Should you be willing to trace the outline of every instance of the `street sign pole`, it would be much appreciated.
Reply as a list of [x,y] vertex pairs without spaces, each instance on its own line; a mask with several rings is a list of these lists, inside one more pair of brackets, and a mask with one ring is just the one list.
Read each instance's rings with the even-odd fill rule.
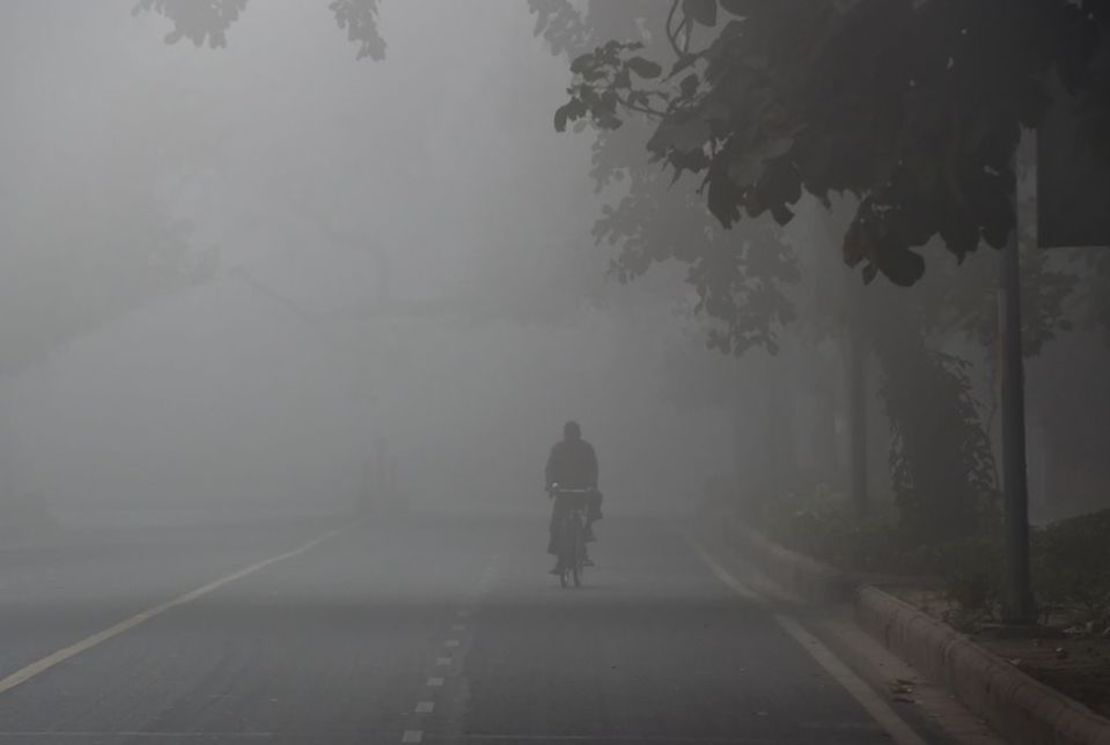
[[1030,566],[1024,387],[1024,367],[1022,337],[1020,249],[1020,210],[1016,177],[1015,176],[1014,207],[1014,224],[1007,244],[1000,253],[1000,283],[999,298],[1001,358],[1000,373],[1001,398],[1003,482],[1005,513],[1005,577],[1003,597],[1003,614],[1006,623],[1027,624],[1035,622],[1036,610],[1031,585]]

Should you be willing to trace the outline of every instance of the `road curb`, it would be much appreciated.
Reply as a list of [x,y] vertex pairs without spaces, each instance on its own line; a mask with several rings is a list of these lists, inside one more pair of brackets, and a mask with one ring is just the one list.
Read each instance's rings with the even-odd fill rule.
[[950,627],[875,586],[859,582],[856,578],[777,544],[737,520],[731,519],[715,523],[714,534],[758,566],[768,577],[802,599],[811,603],[851,602],[857,625],[931,680],[946,687],[964,705],[1014,745],[1110,745],[1110,722],[1080,703],[1043,684],[979,646]]

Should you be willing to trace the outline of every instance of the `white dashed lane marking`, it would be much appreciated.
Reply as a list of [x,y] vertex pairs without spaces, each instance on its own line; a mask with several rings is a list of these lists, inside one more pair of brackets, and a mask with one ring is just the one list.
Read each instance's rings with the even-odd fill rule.
[[[455,620],[450,627],[450,636],[443,641],[443,648],[456,649],[462,646],[461,636],[467,632],[469,620],[474,613],[473,604],[478,600],[472,599],[470,605],[455,610]],[[413,725],[422,726],[425,721],[424,717],[434,713],[436,705],[435,701],[428,699],[417,702],[413,710]],[[490,585],[496,577],[495,559],[486,567],[475,589],[479,597],[488,593]],[[401,743],[422,743],[424,734],[424,729],[410,729],[403,732]],[[426,678],[426,689],[442,689],[446,684],[446,678],[441,675]],[[456,661],[454,656],[441,653],[434,661],[435,667],[444,668],[452,666]]]

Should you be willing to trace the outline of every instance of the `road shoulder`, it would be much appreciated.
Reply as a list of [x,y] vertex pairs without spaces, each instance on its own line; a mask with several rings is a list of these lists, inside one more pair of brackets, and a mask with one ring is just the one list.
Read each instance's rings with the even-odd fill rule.
[[927,742],[941,742],[959,745],[1007,745],[1004,741],[984,722],[959,703],[947,690],[930,682],[860,628],[854,621],[851,605],[846,602],[816,606],[808,604],[769,578],[749,562],[721,546],[691,538],[697,550],[731,576],[736,584],[746,590],[745,596],[770,606],[780,615],[793,621],[815,637],[869,687],[872,692]]

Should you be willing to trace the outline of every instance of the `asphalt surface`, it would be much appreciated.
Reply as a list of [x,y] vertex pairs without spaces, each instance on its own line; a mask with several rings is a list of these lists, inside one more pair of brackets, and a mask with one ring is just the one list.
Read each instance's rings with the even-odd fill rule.
[[715,575],[679,530],[667,522],[610,517],[602,524],[585,588],[565,590],[548,574],[543,520],[412,516],[347,527],[304,549],[327,530],[316,523],[100,533],[35,547],[0,550],[0,743],[197,743],[201,742],[558,744],[671,743],[895,743],[860,700],[762,605],[744,598]]

